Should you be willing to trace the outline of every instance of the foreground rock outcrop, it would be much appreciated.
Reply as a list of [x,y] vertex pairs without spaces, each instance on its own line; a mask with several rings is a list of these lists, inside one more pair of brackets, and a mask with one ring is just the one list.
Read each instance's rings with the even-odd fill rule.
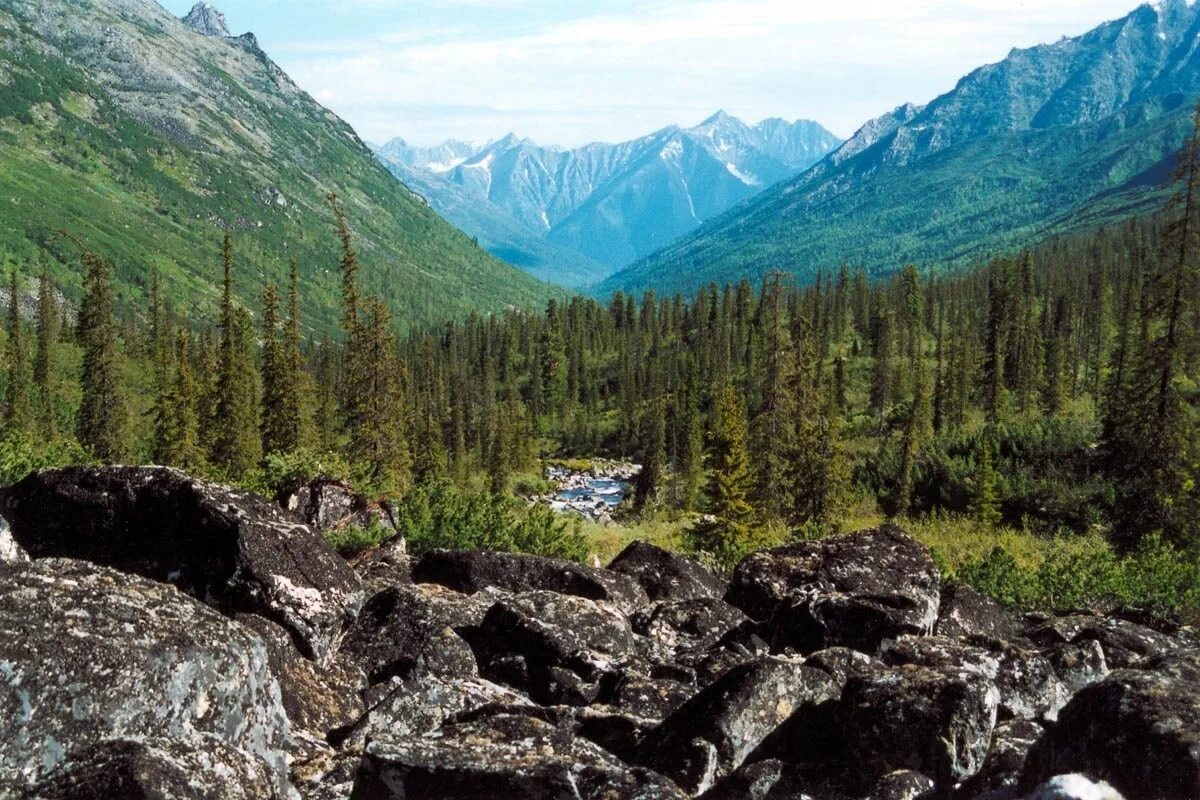
[[348,565],[305,522],[257,498],[166,469],[46,470],[0,493],[13,533],[0,564],[0,796],[31,798],[150,797],[332,800],[516,798],[838,800],[1005,800],[1082,798],[1172,800],[1200,797],[1200,642],[1188,628],[1155,626],[1131,612],[1015,615],[965,587],[944,587],[927,549],[893,526],[749,555],[727,583],[689,560],[646,544],[633,544],[605,570],[532,555],[440,551],[410,558],[399,537]]

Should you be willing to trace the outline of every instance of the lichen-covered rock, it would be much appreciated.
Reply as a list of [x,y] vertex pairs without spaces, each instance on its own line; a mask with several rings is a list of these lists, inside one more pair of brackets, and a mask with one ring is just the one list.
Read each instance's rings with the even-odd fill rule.
[[364,600],[363,591],[351,568],[310,528],[256,495],[196,479],[174,469],[155,467],[70,468],[42,470],[0,491],[0,511],[10,522],[15,540],[34,558],[63,557],[84,560],[168,583],[226,613],[243,612],[260,614],[285,626],[305,655],[321,661],[331,655]]
[[1021,621],[994,600],[965,585],[955,584],[942,588],[936,631],[940,635],[950,637],[985,636],[994,639],[1009,641],[1017,637],[1021,631]]
[[1182,651],[1153,658],[1143,664],[1144,669],[1160,673],[1197,685],[1197,691],[1200,691],[1200,649],[1188,651]]
[[457,631],[478,626],[499,595],[491,592],[467,595],[436,585],[400,585],[383,590],[368,600],[341,645],[341,652],[363,668],[372,684],[382,683],[393,677],[406,677],[417,670],[450,677],[471,677],[479,674],[475,657],[469,645],[458,635]]
[[1097,783],[1086,776],[1077,774],[1070,774],[1055,777],[1038,787],[1028,796],[1027,800],[1124,800],[1121,794],[1108,784],[1104,782]]
[[638,762],[671,778],[681,787],[694,793],[703,793],[717,780],[738,768],[749,754],[800,708],[819,704],[838,696],[838,686],[825,672],[805,667],[796,661],[767,657],[733,668],[682,706],[645,738],[638,754]]
[[836,715],[850,760],[878,774],[902,769],[915,770],[933,778],[943,790],[974,775],[983,765],[996,721],[999,693],[989,680],[975,672],[943,670],[914,666],[902,666],[848,681]]
[[472,643],[484,675],[527,693],[542,705],[589,705],[598,699],[601,679],[615,672],[637,654],[638,646],[627,619],[613,606],[581,597],[538,590],[498,600],[485,616]]
[[608,566],[608,570],[629,576],[640,584],[651,601],[681,601],[702,598],[718,599],[726,590],[726,585],[710,572],[696,562],[643,541],[635,541],[626,547]]
[[611,603],[627,615],[649,603],[645,591],[637,582],[625,575],[600,568],[588,567],[566,560],[537,556],[486,551],[434,551],[422,557],[413,568],[413,580],[418,583],[435,583],[469,594],[491,587],[505,591],[517,593],[543,590]]
[[1156,656],[1172,653],[1180,648],[1179,642],[1170,636],[1143,625],[1117,618],[1102,617],[1089,614],[1068,614],[1050,617],[1027,628],[1024,637],[1046,648],[1065,643],[1078,645],[1093,641],[1098,642],[1102,649],[1108,669],[1121,669],[1140,666],[1143,662]]
[[1064,687],[1067,697],[1072,696],[1084,687],[1103,680],[1110,672],[1101,643],[1093,639],[1077,643],[1057,642],[1043,649],[1055,672]]
[[841,689],[851,677],[865,677],[886,668],[884,662],[853,649],[836,647],[816,652],[807,657],[804,662],[806,666],[822,670],[831,676]]
[[271,673],[266,646],[258,636],[169,586],[96,565],[60,559],[45,559],[22,565],[0,566],[0,721],[0,797],[6,787],[24,787],[41,781],[70,754],[109,739],[178,739],[192,742],[207,734],[263,763],[274,791],[285,793],[287,777],[284,751],[289,729],[277,682]]
[[577,737],[569,725],[561,725],[536,716],[499,709],[495,713],[471,715],[467,720],[448,723],[429,736],[398,736],[383,732],[367,745],[355,786],[355,797],[376,800],[480,800],[484,798],[571,798],[579,800],[682,800],[687,796],[660,776],[644,770],[631,768],[593,743]]
[[322,533],[350,527],[368,528],[378,526],[395,532],[395,526],[385,507],[370,502],[344,481],[326,477],[318,477],[308,481],[299,481],[283,488],[277,495],[277,502],[285,509],[298,515],[309,525]]
[[682,648],[701,649],[709,648],[734,629],[749,620],[740,610],[717,598],[697,598],[679,601],[659,602],[640,610],[630,618],[634,632],[658,642],[672,652]]
[[1007,796],[1017,798],[1017,787],[1027,755],[1044,731],[1038,723],[1029,720],[1015,719],[998,723],[993,731],[991,746],[983,765],[977,773],[957,789],[955,797],[972,799],[982,797],[989,798]]
[[1148,800],[1182,800],[1200,797],[1200,695],[1194,684],[1166,674],[1149,671],[1120,670],[1075,695],[1029,754],[1020,785],[1027,792],[1049,778],[1065,773],[1081,773],[1106,781],[1127,796]]
[[884,640],[907,633],[931,634],[937,618],[939,603],[939,576],[928,549],[892,525],[813,542],[791,544],[748,555],[736,568],[725,599],[759,621],[767,620],[767,635],[775,649],[789,648],[806,653],[834,646],[847,646],[874,654]]
[[636,669],[622,669],[602,677],[598,702],[645,719],[660,721],[675,711],[695,693],[695,687],[669,678],[658,678],[640,674]]
[[396,736],[417,736],[433,732],[447,721],[464,712],[477,710],[489,705],[521,706],[531,704],[527,698],[508,688],[480,678],[442,678],[428,673],[406,679],[393,679],[389,684],[390,692],[369,710],[360,727],[367,740],[371,740],[385,733]]
[[405,538],[396,536],[383,543],[378,547],[367,551],[352,559],[351,566],[359,577],[368,598],[391,587],[412,584],[412,557],[407,554]]
[[282,797],[277,782],[266,764],[213,736],[196,736],[189,739],[109,739],[85,746],[69,754],[57,768],[34,786],[20,795],[21,800],[112,800],[116,798],[170,798],[174,800],[271,800]]
[[4,518],[0,516],[0,564],[9,563],[23,563],[29,561],[29,556],[13,537],[10,526]]
[[926,798],[933,799],[935,786],[933,780],[921,773],[910,770],[898,770],[880,777],[868,794],[864,795],[863,800],[922,800]]

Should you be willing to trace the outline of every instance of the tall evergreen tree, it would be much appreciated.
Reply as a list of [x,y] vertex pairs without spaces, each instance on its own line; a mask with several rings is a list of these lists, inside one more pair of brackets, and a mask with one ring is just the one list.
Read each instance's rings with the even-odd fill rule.
[[220,340],[215,393],[216,426],[210,456],[211,464],[231,476],[241,476],[259,463],[262,454],[256,393],[256,375],[249,350],[252,343],[248,316],[235,307],[233,296],[233,273],[234,265],[231,239],[227,231],[222,242],[223,283],[218,328]]
[[18,272],[14,269],[10,273],[6,350],[8,369],[3,422],[5,430],[9,435],[21,435],[29,432],[31,424],[30,386],[20,316],[20,289]]
[[200,421],[196,403],[201,395],[193,371],[190,339],[186,328],[180,328],[177,333],[173,359],[174,371],[166,396],[163,413],[157,418],[154,449],[154,457],[157,463],[174,466],[189,472],[201,472],[207,467],[200,438]]
[[128,455],[128,403],[124,387],[111,280],[111,267],[105,259],[85,248],[81,258],[85,270],[84,293],[79,311],[77,333],[83,352],[80,382],[81,399],[76,421],[76,433],[79,442],[92,457],[104,463],[121,463]]

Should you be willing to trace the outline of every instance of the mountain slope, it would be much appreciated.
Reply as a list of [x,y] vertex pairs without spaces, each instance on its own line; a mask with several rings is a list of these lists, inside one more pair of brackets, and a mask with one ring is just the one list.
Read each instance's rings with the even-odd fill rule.
[[464,157],[461,143],[449,142],[435,149],[411,148],[400,139],[376,150],[398,175],[411,175],[434,207],[461,228],[477,236],[491,252],[504,257],[516,232],[498,222],[503,215],[529,235],[546,241],[553,252],[573,252],[581,256],[580,267],[569,263],[556,280],[575,286],[593,282],[693,230],[706,220],[814,163],[840,142],[815,122],[770,119],[751,127],[721,111],[692,129],[669,127],[636,140],[615,144],[594,143],[574,150],[546,148],[511,134]]
[[1011,53],[1006,60],[971,72],[951,91],[923,107],[905,106],[866,125],[838,150],[811,169],[719,217],[693,234],[607,280],[597,291],[657,289],[690,292],[708,282],[758,278],[768,270],[785,268],[804,280],[846,261],[878,274],[894,270],[909,262],[946,267],[967,263],[985,254],[1025,245],[1054,234],[1093,227],[1154,209],[1162,202],[1173,159],[1191,123],[1192,101],[1200,91],[1199,9],[1184,0],[1169,0],[1156,6],[1145,5],[1082,36]]
[[151,267],[159,269],[168,296],[185,308],[210,308],[220,276],[218,249],[223,228],[231,230],[238,257],[239,292],[255,309],[261,281],[282,279],[292,256],[299,260],[306,311],[315,326],[336,321],[338,300],[337,245],[326,194],[339,193],[356,236],[365,287],[384,296],[404,323],[442,319],[469,311],[539,303],[554,291],[491,257],[446,223],[381,167],[351,128],[298,88],[258,47],[252,35],[226,37],[221,16],[201,3],[183,23],[149,0],[6,0],[0,7],[0,187],[5,211],[0,217],[0,257],[27,263],[42,243],[61,259],[58,278],[69,293],[78,291],[77,251],[60,229],[113,260],[120,297],[139,309]]

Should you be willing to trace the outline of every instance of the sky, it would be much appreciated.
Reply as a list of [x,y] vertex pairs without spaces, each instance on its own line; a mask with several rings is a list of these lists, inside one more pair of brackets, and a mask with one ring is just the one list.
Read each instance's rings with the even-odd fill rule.
[[[240,0],[214,0],[234,34],[254,31],[264,49],[299,85],[348,122],[367,140],[381,144],[394,137],[425,146],[452,138],[479,143],[513,132],[542,144],[574,147],[588,142],[628,140],[672,124],[694,125],[720,108],[751,123],[769,117],[814,119],[841,137],[848,137],[863,123],[905,102],[924,103],[947,91],[970,69],[1003,59],[1010,50],[1077,35],[1134,9],[1137,0],[641,0]],[[159,0],[174,14],[185,14],[193,0]]]

